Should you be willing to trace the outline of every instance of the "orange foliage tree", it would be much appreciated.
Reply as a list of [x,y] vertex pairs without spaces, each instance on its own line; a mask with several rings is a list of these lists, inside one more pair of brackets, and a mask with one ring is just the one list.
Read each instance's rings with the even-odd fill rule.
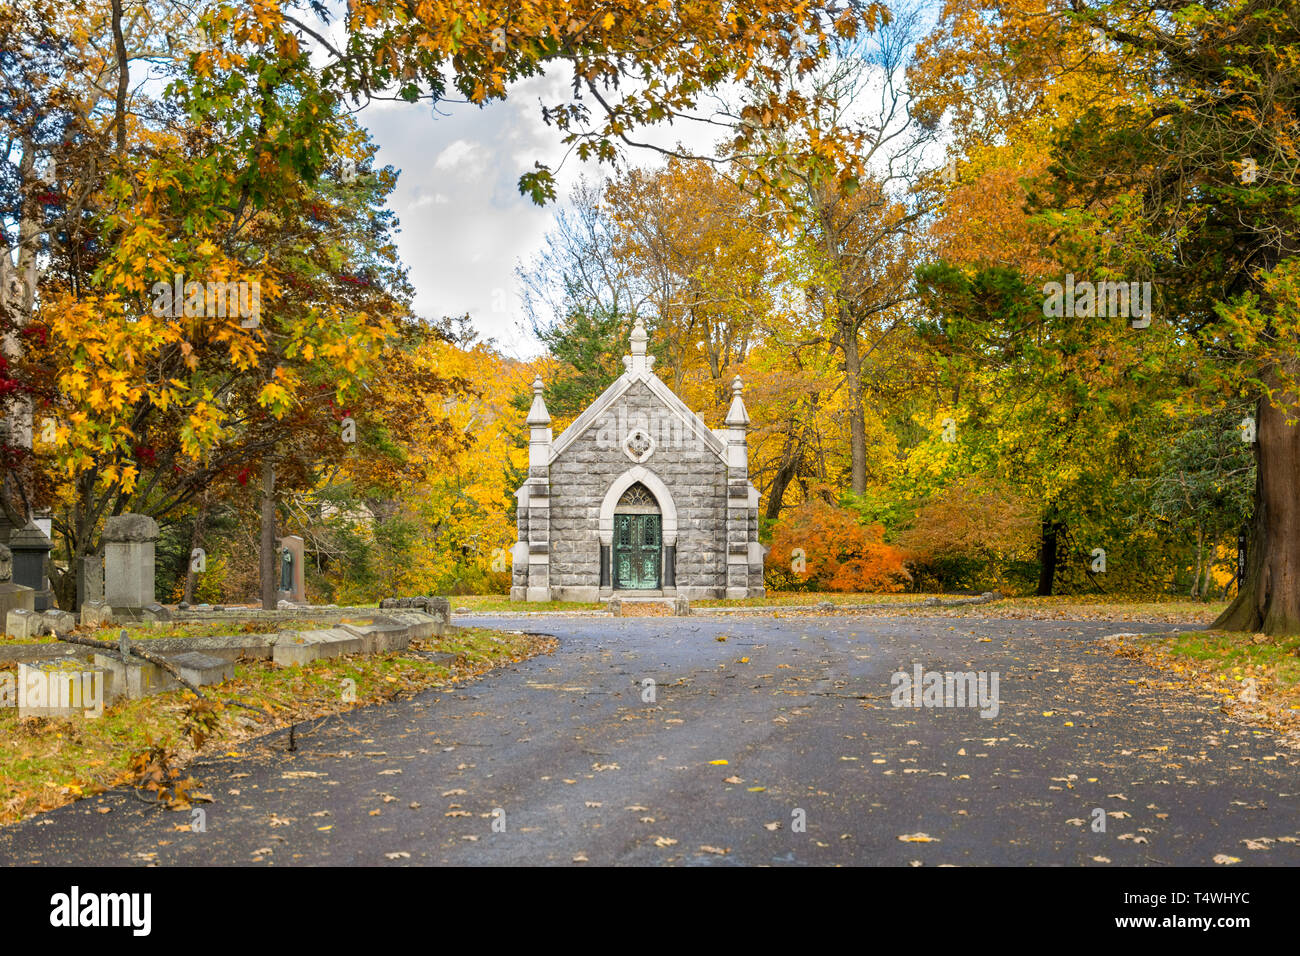
[[1038,518],[1034,506],[1019,496],[1005,483],[989,477],[962,479],[938,491],[922,506],[911,525],[898,537],[898,544],[905,554],[908,566],[918,581],[933,582],[941,588],[1005,584],[1006,563],[1020,559],[1032,559],[1038,530]]
[[786,513],[776,525],[767,561],[766,574],[771,587],[787,589],[876,592],[900,592],[911,580],[902,551],[883,541],[884,531],[880,524],[866,525],[860,523],[853,511],[833,505],[819,499],[811,499]]

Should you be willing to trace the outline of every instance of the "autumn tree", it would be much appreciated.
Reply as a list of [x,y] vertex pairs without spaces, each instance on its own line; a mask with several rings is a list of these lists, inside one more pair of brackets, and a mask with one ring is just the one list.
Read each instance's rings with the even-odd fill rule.
[[1094,242],[1124,236],[1126,254],[1148,264],[1166,300],[1162,319],[1201,348],[1196,365],[1205,375],[1204,384],[1228,396],[1243,395],[1256,403],[1257,461],[1252,540],[1245,584],[1216,626],[1278,634],[1300,634],[1300,429],[1295,422],[1300,383],[1300,256],[1297,225],[1300,160],[1295,141],[1300,94],[1295,81],[1295,64],[1300,53],[1300,9],[1266,0],[1234,0],[1207,8],[1160,2],[1139,10],[1126,3],[1076,3],[1067,14],[1074,29],[1093,31],[1115,55],[1094,65],[1106,82],[1126,93],[1125,101],[1088,110],[1060,137],[1043,206]]
[[[322,88],[305,54],[285,54],[277,69],[247,74],[204,58],[212,51],[195,38],[186,58],[169,60],[170,85],[159,100],[140,90],[113,99],[111,108],[82,117],[81,162],[60,164],[62,196],[87,196],[80,208],[87,228],[54,233],[35,318],[42,335],[25,353],[40,422],[37,450],[52,456],[64,481],[67,510],[55,518],[73,560],[93,550],[102,517],[129,509],[166,517],[192,505],[215,483],[276,458],[301,464],[345,453],[339,422],[373,371],[409,292],[388,235],[392,215],[379,209],[394,181],[391,172],[364,170],[372,148]],[[115,76],[130,76],[131,49],[106,42],[116,53],[101,67]],[[100,28],[122,30],[117,9]]]
[[[910,279],[919,251],[918,239],[929,205],[918,187],[933,129],[911,121],[912,94],[905,81],[905,66],[923,21],[919,8],[900,4],[892,9],[889,21],[870,35],[848,39],[836,45],[836,56],[797,80],[809,101],[808,119],[798,123],[776,121],[760,135],[764,151],[777,155],[809,156],[805,142],[821,137],[851,140],[859,160],[854,177],[828,175],[823,162],[792,162],[785,177],[783,213],[802,273],[794,280],[801,293],[797,307],[817,313],[821,323],[810,341],[831,350],[840,365],[845,396],[843,412],[849,447],[849,491],[862,495],[868,481],[868,401],[881,399],[889,376],[888,343],[906,329],[906,306],[913,296]],[[796,456],[789,448],[782,457],[792,461]]]

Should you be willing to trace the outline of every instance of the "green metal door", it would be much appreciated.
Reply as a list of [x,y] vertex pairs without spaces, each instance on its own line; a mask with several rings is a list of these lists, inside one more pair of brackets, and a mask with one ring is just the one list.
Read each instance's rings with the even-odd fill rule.
[[615,514],[614,567],[614,588],[619,589],[658,589],[660,585],[661,547],[662,543],[661,516],[656,514]]

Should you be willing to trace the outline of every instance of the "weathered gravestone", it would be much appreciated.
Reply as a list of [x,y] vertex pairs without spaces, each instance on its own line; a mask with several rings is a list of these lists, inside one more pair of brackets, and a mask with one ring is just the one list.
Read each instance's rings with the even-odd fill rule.
[[34,610],[41,612],[54,606],[53,592],[50,588],[47,573],[48,557],[53,544],[35,523],[29,521],[25,527],[14,532],[10,537],[9,548],[12,553],[12,578],[15,584],[31,588],[34,592]]
[[156,604],[154,591],[155,567],[155,545],[159,535],[158,524],[149,516],[134,514],[123,514],[106,519],[104,534],[104,601],[117,613],[139,618],[144,608]]
[[104,602],[104,572],[103,553],[80,555],[77,560],[77,582],[79,606],[85,606],[88,602]]
[[[20,611],[30,615],[34,610],[35,590],[12,582],[12,556],[9,548],[0,544],[0,620],[5,621],[7,629],[9,612]],[[23,614],[16,617],[21,620]],[[29,636],[25,633],[19,636]]]

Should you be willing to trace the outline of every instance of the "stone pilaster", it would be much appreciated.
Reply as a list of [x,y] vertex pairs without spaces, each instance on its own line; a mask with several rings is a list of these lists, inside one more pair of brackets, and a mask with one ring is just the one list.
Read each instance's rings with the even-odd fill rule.
[[551,600],[550,575],[550,490],[549,471],[552,439],[551,420],[543,399],[543,383],[539,376],[533,384],[534,398],[527,421],[530,431],[529,456],[529,478],[525,484],[526,494],[520,499],[527,502],[526,540],[528,546],[527,565],[526,601],[542,602]]
[[747,454],[747,433],[749,418],[742,399],[742,382],[738,376],[732,382],[733,398],[725,422],[727,438],[727,451],[726,584],[725,597],[730,600],[744,599],[749,594],[749,490]]

